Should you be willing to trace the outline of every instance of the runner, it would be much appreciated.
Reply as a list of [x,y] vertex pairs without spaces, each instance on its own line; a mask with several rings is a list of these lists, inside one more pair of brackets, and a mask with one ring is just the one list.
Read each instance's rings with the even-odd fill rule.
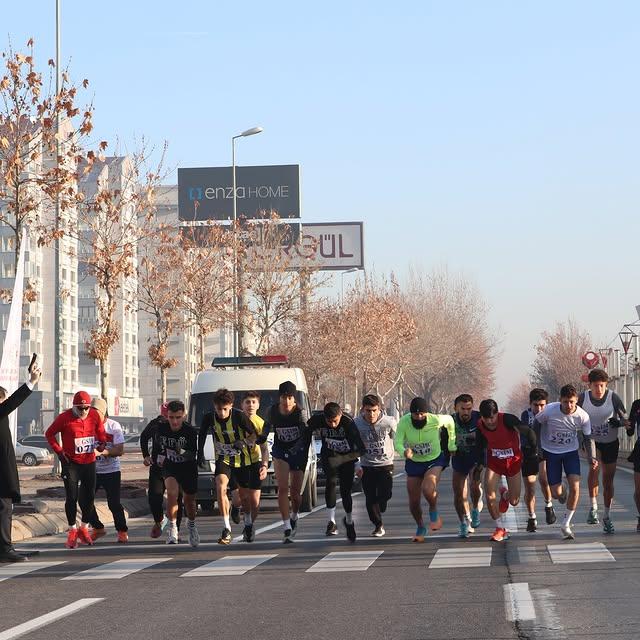
[[174,399],[167,404],[167,422],[158,426],[153,446],[158,452],[156,460],[162,471],[167,494],[167,515],[169,522],[168,529],[167,544],[178,544],[177,518],[178,514],[178,498],[181,490],[183,493],[184,506],[187,517],[189,544],[194,548],[200,544],[200,538],[195,524],[196,512],[196,499],[198,472],[196,459],[198,452],[198,431],[185,420],[186,412],[184,402]]
[[392,417],[383,414],[381,408],[382,404],[380,398],[374,394],[368,394],[363,397],[361,411],[354,421],[366,450],[356,465],[356,475],[362,479],[362,485],[369,519],[375,527],[371,535],[375,537],[381,537],[385,535],[382,517],[386,510],[387,504],[392,496],[394,462],[394,438],[398,422]]
[[454,421],[450,415],[429,414],[426,399],[417,396],[411,401],[409,414],[405,414],[398,423],[394,441],[395,450],[405,458],[405,471],[407,475],[407,487],[410,511],[417,525],[416,535],[412,538],[414,542],[424,542],[427,531],[424,523],[421,505],[421,496],[423,494],[429,505],[430,531],[438,531],[442,526],[442,520],[438,513],[437,504],[437,487],[442,471],[448,464],[448,459],[441,446],[441,428],[446,428],[448,439],[448,448],[450,452],[456,452],[456,437]]
[[[94,509],[94,500],[96,480],[95,450],[100,451],[104,448],[107,438],[101,418],[98,412],[90,407],[91,397],[87,392],[79,391],[74,395],[72,408],[61,413],[47,429],[45,435],[52,449],[58,456],[62,465],[62,474],[65,490],[65,511],[69,527],[65,546],[70,549],[76,548],[79,541],[89,545],[94,544],[87,527]],[[79,503],[81,511],[81,527],[77,527],[77,509]],[[61,434],[62,445],[58,444],[55,436]]]
[[[120,501],[121,483],[120,457],[124,451],[124,435],[121,425],[107,416],[107,402],[101,398],[94,398],[90,404],[99,414],[104,426],[106,434],[106,445],[103,450],[96,453],[96,491],[102,487],[106,492],[108,508],[112,513],[117,534],[118,543],[128,543],[128,529],[124,509]],[[106,534],[105,528],[100,520],[94,503],[94,508],[90,521],[92,529],[91,538],[95,541]]]
[[[519,503],[521,490],[521,468],[525,460],[520,438],[525,438],[528,453],[537,457],[536,436],[532,429],[522,423],[515,415],[499,412],[497,403],[490,398],[480,402],[479,409],[481,418],[478,422],[477,445],[478,456],[482,456],[486,452],[485,492],[489,513],[497,525],[490,539],[498,543],[509,538],[509,532],[506,527],[502,515],[508,511],[510,505],[514,507]],[[507,487],[501,487],[499,502],[497,498],[498,484],[502,475],[506,476]]]
[[[461,394],[454,401],[455,412],[452,416],[455,424],[456,434],[456,450],[451,459],[453,472],[452,477],[452,484],[454,495],[454,505],[460,522],[459,529],[459,537],[466,538],[480,526],[479,516],[481,504],[481,471],[484,465],[484,457],[478,457],[476,446],[477,423],[480,417],[479,412],[473,410],[474,401],[470,394]],[[472,508],[470,513],[468,498],[470,485]]]
[[578,404],[590,417],[592,436],[595,443],[600,466],[589,470],[588,479],[588,486],[591,505],[587,519],[588,524],[599,524],[597,499],[599,490],[599,472],[601,466],[604,501],[603,531],[608,534],[613,534],[615,529],[610,517],[610,510],[614,494],[614,479],[616,471],[619,448],[618,430],[621,426],[630,427],[623,402],[617,394],[607,388],[609,377],[603,369],[592,369],[588,375],[588,390],[580,394]]
[[339,479],[342,504],[345,514],[343,521],[348,539],[353,543],[356,539],[356,532],[352,512],[353,507],[351,494],[355,472],[355,466],[357,458],[364,453],[365,449],[357,427],[352,419],[344,414],[340,406],[334,402],[330,402],[325,405],[322,415],[316,415],[310,418],[308,425],[311,430],[320,434],[322,441],[322,447],[320,455],[326,478],[325,498],[329,519],[326,530],[326,536],[334,535],[338,532],[335,519],[336,505],[336,484]]
[[[527,463],[523,464],[522,471],[524,486],[524,494],[525,504],[528,510],[527,532],[537,532],[537,518],[535,510],[535,491],[536,479],[538,479],[545,502],[545,516],[546,522],[549,526],[557,521],[551,498],[551,493],[547,479],[545,462],[533,457],[530,451],[526,453]],[[548,404],[548,394],[544,389],[534,388],[529,392],[529,407],[521,413],[521,422],[533,428],[534,417]],[[520,444],[525,447],[525,441]]]
[[[296,402],[295,395],[297,390],[294,382],[286,381],[279,385],[279,402],[270,408],[263,433],[264,439],[272,429],[275,436],[271,451],[278,488],[278,503],[284,530],[283,543],[292,543],[296,532],[299,512],[301,504],[301,492],[312,434],[307,425],[302,409]],[[289,495],[291,502],[291,510],[289,503]]]
[[[148,501],[154,524],[150,533],[151,538],[157,538],[161,536],[162,532],[168,521],[163,512],[163,501],[165,490],[165,485],[162,470],[157,463],[157,451],[153,448],[153,444],[159,425],[167,423],[168,402],[161,405],[160,415],[150,421],[142,432],[140,438],[140,446],[143,457],[143,464],[149,468],[148,485]],[[183,495],[181,489],[178,498],[178,508],[176,524],[178,531],[178,541],[183,512]],[[149,442],[152,443],[152,450],[149,452]]]
[[635,443],[634,448],[628,458],[628,461],[633,463],[634,467],[634,486],[635,484],[634,498],[638,514],[636,531],[640,534],[640,400],[636,399],[632,404],[629,416],[630,424],[627,430],[627,436],[632,437],[635,432],[638,436]]
[[231,541],[230,505],[227,493],[229,481],[233,479],[237,482],[244,511],[245,523],[242,537],[248,542],[252,542],[254,538],[250,499],[248,490],[257,491],[261,486],[260,474],[261,470],[260,451],[255,445],[257,433],[252,421],[241,411],[233,407],[234,397],[232,391],[222,388],[216,391],[213,396],[214,411],[207,413],[203,417],[198,440],[198,459],[203,460],[205,443],[208,432],[212,433],[216,457],[215,472],[218,506],[224,522],[222,532],[218,540],[219,544],[228,545]]
[[[598,462],[596,457],[595,444],[591,438],[591,425],[588,414],[578,404],[578,393],[573,385],[564,385],[560,391],[560,402],[549,403],[535,418],[534,425],[546,464],[548,479],[553,497],[562,504],[566,503],[567,508],[561,524],[561,532],[564,539],[575,539],[570,523],[577,507],[579,497],[580,467],[578,432],[582,431],[588,458],[592,468],[597,468]],[[568,484],[568,489],[562,485],[562,474],[563,468]]]

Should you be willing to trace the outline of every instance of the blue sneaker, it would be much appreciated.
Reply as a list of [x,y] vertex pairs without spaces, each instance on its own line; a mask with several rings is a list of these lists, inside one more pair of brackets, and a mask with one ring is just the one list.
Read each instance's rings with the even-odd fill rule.
[[469,526],[466,520],[462,522],[461,522],[459,526],[459,537],[462,538],[468,538],[470,533],[469,528]]
[[472,509],[471,514],[471,526],[475,529],[479,527],[480,527],[480,511],[477,509]]
[[414,535],[413,540],[415,542],[423,543],[425,541],[425,537],[427,533],[427,531],[426,527],[422,526],[418,526],[416,530],[416,534]]

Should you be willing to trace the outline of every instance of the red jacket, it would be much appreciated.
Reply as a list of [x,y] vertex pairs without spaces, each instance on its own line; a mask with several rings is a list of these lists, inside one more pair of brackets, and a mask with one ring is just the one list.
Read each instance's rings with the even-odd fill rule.
[[[59,415],[45,433],[47,439],[53,449],[57,454],[64,452],[71,461],[81,464],[89,464],[95,461],[95,448],[98,443],[105,443],[108,439],[100,415],[95,409],[91,408],[86,418],[82,419],[74,414],[72,409],[67,410]],[[55,437],[57,433],[61,433],[62,448],[57,442]]]

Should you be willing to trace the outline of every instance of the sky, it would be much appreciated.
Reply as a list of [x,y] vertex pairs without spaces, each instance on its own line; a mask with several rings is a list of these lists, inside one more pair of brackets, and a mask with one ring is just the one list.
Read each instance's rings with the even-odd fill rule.
[[[640,4],[634,0],[426,1],[231,2],[146,0],[97,3],[62,0],[62,58],[76,81],[88,78],[95,111],[96,138],[109,140],[111,152],[133,147],[142,136],[158,146],[168,141],[168,167],[230,165],[231,136],[258,124],[264,133],[238,141],[237,164],[301,164],[302,222],[364,221],[366,269],[405,276],[410,266],[426,270],[444,267],[473,281],[490,309],[490,323],[501,339],[502,354],[498,365],[496,397],[505,399],[514,383],[528,376],[540,333],[571,317],[593,336],[593,349],[613,343],[622,324],[636,319],[639,222],[640,84],[636,79],[640,50]],[[36,43],[36,57],[45,63],[55,52],[55,1],[3,3],[0,42],[18,49],[32,36]]]

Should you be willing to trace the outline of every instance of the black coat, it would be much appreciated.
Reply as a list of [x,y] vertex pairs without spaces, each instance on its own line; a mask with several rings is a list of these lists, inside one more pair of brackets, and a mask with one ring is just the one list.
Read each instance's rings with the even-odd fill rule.
[[31,394],[31,390],[27,384],[23,384],[0,405],[0,498],[10,498],[15,502],[20,502],[20,487],[14,446],[12,440],[8,416],[22,404],[27,397]]

